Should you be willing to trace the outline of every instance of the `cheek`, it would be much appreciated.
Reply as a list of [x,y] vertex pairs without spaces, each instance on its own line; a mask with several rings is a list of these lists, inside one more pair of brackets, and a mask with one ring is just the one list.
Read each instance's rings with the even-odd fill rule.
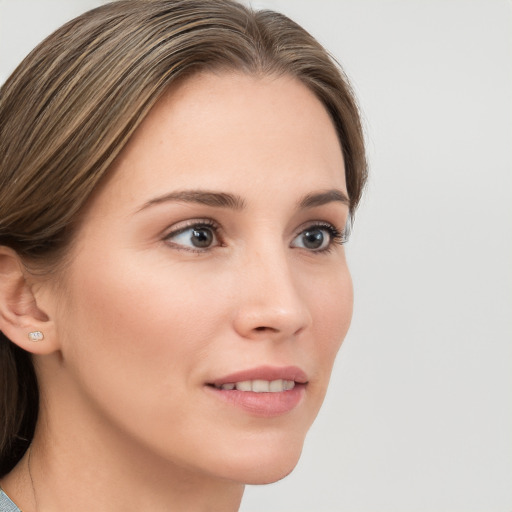
[[[139,268],[129,272],[117,272],[114,267],[113,272],[97,272],[93,278],[74,287],[81,291],[75,302],[79,323],[86,323],[104,347],[135,353],[139,356],[150,353],[157,355],[171,351],[185,351],[193,338],[192,333],[203,328],[205,320],[205,309],[201,307],[202,296],[193,292],[187,284],[184,276],[174,275],[172,280],[166,279],[165,272],[146,272]],[[196,311],[202,311],[203,315],[198,315]],[[183,343],[185,337],[188,343]]]
[[313,345],[311,351],[317,359],[318,367],[321,371],[319,378],[326,389],[336,356],[347,333],[351,322],[353,307],[353,289],[352,280],[348,268],[345,266],[338,271],[330,274],[329,279],[324,279],[322,287],[318,288],[317,293],[311,292],[312,316],[314,335],[312,341]]
[[168,403],[169,410],[182,406],[178,398],[194,376],[194,365],[207,350],[210,339],[219,315],[210,299],[203,294],[199,294],[189,276],[165,266],[144,265],[138,260],[123,264],[123,258],[116,258],[114,262],[104,261],[89,271],[83,266],[84,272],[77,273],[69,286],[71,299],[64,316],[65,326],[62,342],[64,346],[63,353],[78,380],[96,399],[117,403],[130,411],[137,405],[149,414]]

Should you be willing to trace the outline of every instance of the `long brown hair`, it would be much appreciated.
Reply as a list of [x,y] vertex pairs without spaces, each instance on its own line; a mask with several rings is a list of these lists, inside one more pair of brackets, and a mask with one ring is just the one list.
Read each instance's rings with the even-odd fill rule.
[[[320,99],[329,113],[337,130],[345,160],[347,187],[353,213],[359,201],[366,178],[366,165],[363,136],[357,106],[345,75],[318,42],[303,29],[285,16],[271,11],[254,11],[231,0],[120,0],[90,11],[64,25],[34,49],[9,78],[0,90],[0,244],[15,249],[21,259],[48,271],[61,260],[72,237],[74,225],[83,206],[116,157],[154,104],[175,80],[199,71],[227,69],[252,74],[286,74],[296,77]],[[37,380],[30,356],[0,333],[0,477],[12,469],[31,442],[37,418],[38,404]]]

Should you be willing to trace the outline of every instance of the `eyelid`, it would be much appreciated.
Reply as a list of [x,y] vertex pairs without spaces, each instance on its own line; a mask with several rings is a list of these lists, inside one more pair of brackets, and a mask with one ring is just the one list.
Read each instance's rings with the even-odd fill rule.
[[330,236],[330,240],[328,245],[326,248],[318,250],[308,250],[309,252],[316,253],[322,253],[329,252],[335,244],[342,245],[346,244],[349,238],[351,222],[349,217],[344,228],[340,229],[332,222],[321,220],[310,221],[301,225],[297,230],[293,238],[293,240],[309,229],[316,228],[324,229],[328,231]]
[[178,222],[166,228],[163,233],[163,238],[166,238],[172,235],[178,234],[180,232],[192,227],[199,226],[206,226],[210,227],[214,229],[219,229],[220,227],[217,222],[212,219],[208,218],[195,218]]
[[[173,248],[177,250],[181,250],[193,253],[203,253],[223,245],[220,234],[221,228],[219,224],[213,220],[208,218],[198,218],[196,219],[191,219],[174,224],[166,229],[163,234],[162,237],[163,242],[166,243]],[[207,227],[212,230],[215,236],[217,243],[211,247],[201,248],[194,248],[175,243],[170,240],[173,237],[177,236],[186,231],[193,228],[199,228],[202,227]]]

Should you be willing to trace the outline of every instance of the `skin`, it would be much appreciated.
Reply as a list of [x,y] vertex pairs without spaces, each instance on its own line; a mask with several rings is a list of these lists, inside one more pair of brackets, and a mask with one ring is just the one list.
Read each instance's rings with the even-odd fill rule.
[[[33,349],[42,393],[41,415],[30,454],[34,496],[26,456],[1,484],[25,510],[73,511],[198,510],[238,510],[244,484],[273,482],[287,475],[298,461],[305,436],[323,401],[335,356],[348,329],[352,311],[352,286],[343,246],[332,240],[326,227],[314,228],[329,248],[323,252],[305,246],[304,231],[319,222],[343,230],[348,217],[348,205],[334,196],[317,206],[297,206],[306,196],[334,190],[347,194],[342,153],[333,125],[323,105],[305,86],[292,78],[209,73],[195,76],[174,87],[150,112],[84,210],[71,250],[70,262],[57,278],[31,285],[33,324],[45,331],[45,340]],[[271,418],[255,415],[217,399],[206,384],[229,373],[261,366],[298,366],[308,375],[303,398],[292,411]],[[186,190],[212,191],[237,196],[238,207],[205,205],[190,201],[160,200],[164,195]],[[188,226],[206,221],[215,223],[204,231],[213,237],[211,247],[195,248]]]

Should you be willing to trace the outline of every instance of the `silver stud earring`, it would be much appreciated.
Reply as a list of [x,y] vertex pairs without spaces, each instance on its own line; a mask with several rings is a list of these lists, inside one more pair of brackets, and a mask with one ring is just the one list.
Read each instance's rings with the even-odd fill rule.
[[44,334],[40,331],[34,331],[27,334],[30,341],[34,342],[38,342],[43,340],[44,338]]

